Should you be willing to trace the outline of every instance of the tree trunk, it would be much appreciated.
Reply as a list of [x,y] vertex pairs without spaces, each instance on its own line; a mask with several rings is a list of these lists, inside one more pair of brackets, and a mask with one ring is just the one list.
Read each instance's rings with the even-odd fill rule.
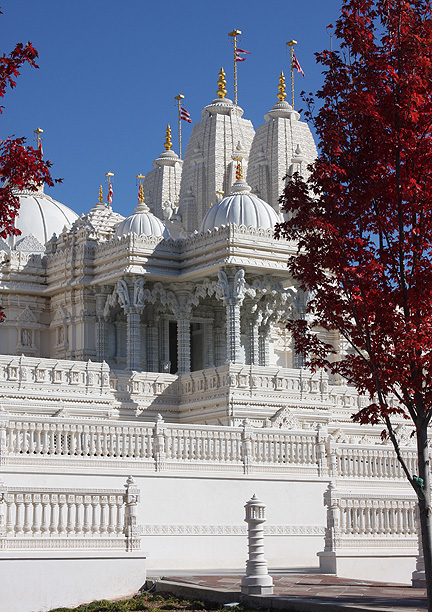
[[428,611],[432,612],[432,558],[431,535],[431,506],[429,453],[427,435],[427,424],[425,420],[417,430],[417,442],[418,458],[419,476],[423,479],[424,487],[422,496],[421,492],[417,492],[419,500],[419,506],[421,530],[421,537],[423,549],[428,605]]

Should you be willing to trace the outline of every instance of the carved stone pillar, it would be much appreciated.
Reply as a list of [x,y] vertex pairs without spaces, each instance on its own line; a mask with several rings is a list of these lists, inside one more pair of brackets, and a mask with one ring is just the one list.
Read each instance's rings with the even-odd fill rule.
[[233,363],[238,363],[240,360],[240,313],[241,301],[232,298],[226,306],[227,314],[227,361]]
[[259,362],[261,366],[269,366],[269,341],[270,329],[268,325],[261,327],[259,337]]
[[125,280],[118,280],[117,287],[118,300],[124,311],[127,319],[126,341],[126,367],[130,370],[141,370],[141,348],[140,325],[140,316],[142,308],[133,303],[130,296],[135,288],[129,287]]
[[127,368],[130,370],[141,370],[140,357],[141,344],[140,337],[140,314],[134,307],[130,307],[127,313]]
[[147,358],[148,370],[152,372],[159,372],[159,342],[158,323],[158,319],[153,319],[149,324],[147,328]]
[[219,277],[216,295],[217,299],[222,299],[226,307],[226,327],[227,349],[227,363],[238,363],[240,360],[240,350],[241,346],[240,329],[240,309],[245,296],[246,283],[244,277],[244,270],[240,269],[233,275],[228,276],[225,271],[220,270],[218,276]]
[[96,296],[96,313],[97,317],[96,336],[96,358],[99,362],[106,360],[108,356],[107,335],[107,322],[104,313],[107,297],[106,293],[98,293]]
[[107,356],[107,324],[105,319],[102,315],[102,317],[98,317],[97,323],[96,336],[96,357],[97,361],[101,362],[105,360]]
[[183,313],[178,319],[178,333],[177,337],[178,357],[178,373],[180,374],[190,372],[191,367],[190,344],[190,315],[186,315]]
[[252,365],[259,365],[260,361],[259,327],[259,321],[256,319],[251,319],[249,322],[249,332],[248,336],[249,344],[249,363]]
[[143,365],[143,369],[146,371],[148,370],[147,353],[148,355],[147,346],[147,324],[143,323],[145,324],[141,324],[140,328],[141,334],[141,356]]
[[300,368],[304,367],[305,357],[302,355],[296,352],[294,342],[292,344],[292,352],[293,368],[302,369]]

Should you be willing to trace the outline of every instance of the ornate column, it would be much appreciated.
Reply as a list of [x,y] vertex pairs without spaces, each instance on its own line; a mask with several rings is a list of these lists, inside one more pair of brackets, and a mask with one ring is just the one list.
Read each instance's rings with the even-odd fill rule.
[[178,373],[181,374],[186,373],[191,371],[191,315],[192,305],[190,301],[190,297],[191,295],[189,291],[183,291],[176,294],[178,302],[175,309],[175,315],[177,319],[177,345]]
[[106,288],[101,288],[99,293],[96,294],[96,313],[97,317],[96,338],[96,359],[100,362],[105,361],[108,355],[107,336],[107,322],[105,316],[105,308],[107,300],[107,293]]
[[147,329],[147,358],[148,370],[152,372],[159,372],[159,335],[158,326],[159,320],[156,316],[149,323]]
[[216,297],[222,300],[226,307],[227,363],[238,363],[240,360],[240,349],[241,345],[240,340],[240,309],[245,296],[246,286],[243,269],[239,269],[234,275],[229,277],[225,271],[220,270],[218,274],[218,279]]
[[140,335],[140,313],[135,308],[131,307],[127,313],[127,369],[132,370],[140,370],[140,350],[141,346]]
[[269,366],[269,343],[270,325],[265,325],[261,327],[259,335],[259,362],[261,366]]
[[141,370],[140,358],[141,356],[140,317],[142,309],[138,306],[131,302],[129,288],[127,284],[124,280],[119,280],[117,286],[117,292],[119,301],[127,317],[127,344],[126,367],[130,370]]
[[177,337],[178,359],[178,373],[180,374],[190,372],[191,367],[190,346],[190,315],[183,313],[178,317],[178,333]]

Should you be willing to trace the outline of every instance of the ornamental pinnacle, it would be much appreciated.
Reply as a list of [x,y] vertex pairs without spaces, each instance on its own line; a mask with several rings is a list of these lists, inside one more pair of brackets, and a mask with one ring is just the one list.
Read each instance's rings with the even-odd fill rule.
[[278,98],[281,102],[285,100],[287,96],[285,89],[286,89],[285,84],[285,77],[283,71],[282,71],[279,78],[279,84],[278,88],[279,92],[277,95]]
[[170,151],[172,147],[171,133],[171,129],[169,124],[168,123],[166,130],[166,134],[164,148],[165,146],[166,151]]
[[221,67],[221,69],[219,73],[218,88],[217,93],[218,97],[222,99],[227,95],[227,90],[225,89],[226,85],[225,73],[223,67]]

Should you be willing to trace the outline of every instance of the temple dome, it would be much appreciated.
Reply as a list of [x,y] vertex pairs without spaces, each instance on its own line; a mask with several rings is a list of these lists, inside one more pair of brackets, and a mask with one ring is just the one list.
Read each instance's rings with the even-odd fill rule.
[[44,193],[43,187],[39,187],[37,191],[26,190],[14,192],[19,197],[20,205],[19,213],[15,220],[15,227],[21,231],[21,236],[10,236],[3,240],[9,248],[31,253],[43,253],[45,249],[45,244],[50,240],[54,233],[60,234],[65,226],[69,227],[79,217],[74,211]]
[[145,203],[139,203],[134,212],[134,213],[119,223],[116,229],[115,237],[119,238],[133,233],[139,236],[143,235],[147,236],[162,237],[168,237],[168,232],[165,226],[161,220],[151,213],[148,207]]
[[238,226],[242,225],[248,227],[267,229],[273,229],[276,224],[280,222],[280,217],[271,206],[256,196],[250,193],[251,189],[244,179],[239,179],[233,184],[230,195],[224,198],[211,207],[206,214],[201,225],[201,232],[225,225],[234,224]]

